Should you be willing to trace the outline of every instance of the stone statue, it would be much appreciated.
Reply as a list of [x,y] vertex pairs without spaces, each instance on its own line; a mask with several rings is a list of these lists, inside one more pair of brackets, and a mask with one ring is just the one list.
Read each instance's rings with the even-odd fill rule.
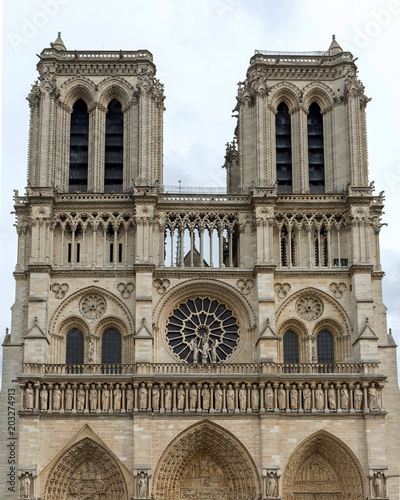
[[189,344],[189,347],[193,353],[193,363],[198,363],[199,348],[198,344],[197,339],[198,338],[194,337]]
[[233,388],[232,390],[232,386],[230,383],[226,392],[227,406],[228,411],[234,411],[235,407],[235,392]]
[[246,384],[242,384],[239,390],[239,405],[240,411],[246,411],[247,407],[247,391],[245,385]]
[[270,383],[267,383],[267,385],[265,389],[265,404],[266,410],[273,410],[274,406],[274,395],[273,390]]
[[278,405],[279,409],[286,409],[286,391],[282,384],[280,384],[278,391]]
[[378,472],[374,474],[373,483],[375,495],[376,498],[382,498],[384,495],[384,487],[383,489],[384,483],[384,477],[382,473]]
[[315,406],[316,410],[323,410],[324,408],[324,394],[320,384],[318,384],[318,386],[315,390]]
[[328,390],[328,399],[329,409],[332,411],[336,410],[336,394],[334,386],[331,384]]
[[210,391],[207,384],[205,384],[203,388],[201,393],[202,397],[202,407],[203,411],[209,411],[210,407]]
[[268,498],[274,497],[278,497],[278,492],[276,474],[273,472],[269,472],[271,473],[268,473],[267,485],[267,489],[266,493]]
[[215,411],[222,411],[223,397],[223,391],[221,388],[220,384],[217,384],[215,391]]
[[311,408],[311,391],[308,384],[306,382],[303,392],[303,406],[304,410],[310,410]]
[[206,336],[203,340],[203,344],[201,352],[202,354],[202,363],[207,363],[208,361],[208,355],[210,350],[208,336]]
[[194,411],[196,410],[197,400],[197,390],[195,385],[192,385],[190,388],[189,394],[190,404],[190,411]]
[[177,407],[178,411],[183,411],[185,407],[185,390],[182,384],[180,384],[178,389],[177,390]]
[[45,411],[47,410],[48,400],[48,392],[45,385],[43,385],[40,391],[40,409],[41,411]]
[[167,384],[165,391],[165,410],[170,411],[172,410],[172,390],[170,384]]
[[344,410],[348,410],[349,408],[349,397],[347,388],[344,386],[343,386],[340,392],[340,399],[341,409]]
[[109,411],[110,407],[110,391],[107,386],[107,384],[105,384],[102,393],[102,411]]
[[317,363],[318,361],[317,350],[317,346],[316,339],[313,339],[311,344],[312,356],[312,363]]
[[31,383],[28,383],[28,387],[25,390],[25,410],[32,411],[34,407],[34,391]]
[[257,411],[259,410],[259,392],[258,388],[256,384],[253,384],[251,392],[251,406],[252,410],[256,412]]
[[147,489],[147,476],[143,471],[139,473],[138,480],[138,498],[144,498],[146,497]]
[[32,482],[30,474],[27,472],[21,476],[20,485],[21,498],[24,499],[31,499],[31,486]]
[[298,393],[297,389],[295,385],[293,385],[290,391],[291,409],[293,410],[297,410],[298,408]]
[[77,411],[84,411],[85,405],[85,391],[83,387],[83,384],[80,384],[78,389],[77,392]]
[[363,393],[361,389],[359,384],[356,384],[356,387],[354,391],[354,408],[357,412],[358,411],[362,410],[362,407]]
[[121,410],[121,406],[122,392],[119,384],[116,384],[116,388],[114,389],[113,396],[113,407],[114,411],[119,411]]
[[152,407],[153,411],[159,411],[160,407],[159,408],[160,398],[160,390],[158,385],[154,385],[152,391]]
[[96,411],[97,409],[97,405],[98,393],[95,384],[92,384],[89,393],[89,399],[90,411]]
[[58,411],[60,410],[61,406],[61,398],[62,394],[58,384],[56,384],[54,389],[53,392],[53,410]]
[[373,381],[370,385],[370,387],[368,389],[368,401],[369,409],[372,411],[374,411],[378,409],[377,406],[377,396],[374,382]]
[[132,385],[129,385],[127,390],[126,393],[127,402],[126,409],[128,411],[133,411],[134,401],[134,392],[131,386]]
[[218,359],[217,353],[217,349],[221,342],[216,339],[211,339],[211,347],[210,349],[211,353],[211,357],[212,363],[217,363]]
[[68,383],[67,388],[65,391],[65,410],[70,411],[72,410],[73,406],[73,391],[70,384],[69,385]]
[[90,336],[88,344],[88,360],[91,364],[94,360],[94,341],[92,336]]
[[147,389],[144,382],[142,382],[140,387],[139,390],[139,410],[142,411],[146,411],[147,407]]

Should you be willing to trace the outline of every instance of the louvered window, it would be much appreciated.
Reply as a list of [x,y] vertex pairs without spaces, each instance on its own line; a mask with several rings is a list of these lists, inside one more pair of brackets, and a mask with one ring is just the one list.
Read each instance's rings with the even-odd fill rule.
[[118,100],[114,99],[109,103],[106,118],[105,145],[105,154],[104,191],[108,193],[113,192],[122,192],[123,186],[123,115],[121,105]]
[[309,108],[309,113],[307,118],[308,132],[308,150],[309,172],[309,189],[310,193],[325,193],[324,155],[323,132],[323,120],[319,105],[314,102]]
[[278,185],[278,191],[281,193],[287,193],[292,192],[292,163],[291,140],[291,124],[288,106],[283,102],[278,106],[275,120],[276,128],[276,173]]
[[86,192],[88,179],[88,147],[89,125],[89,117],[86,103],[81,98],[75,102],[71,116],[70,139],[70,154],[69,177],[69,192]]

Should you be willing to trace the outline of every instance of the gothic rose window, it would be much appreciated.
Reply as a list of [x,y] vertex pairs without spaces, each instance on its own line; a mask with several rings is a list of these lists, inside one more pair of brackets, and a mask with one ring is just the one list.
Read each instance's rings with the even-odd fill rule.
[[239,323],[232,310],[218,300],[205,297],[200,297],[193,299],[189,299],[178,305],[171,313],[166,324],[166,335],[168,344],[173,354],[178,360],[190,363],[218,363],[229,359],[236,349],[239,341]]

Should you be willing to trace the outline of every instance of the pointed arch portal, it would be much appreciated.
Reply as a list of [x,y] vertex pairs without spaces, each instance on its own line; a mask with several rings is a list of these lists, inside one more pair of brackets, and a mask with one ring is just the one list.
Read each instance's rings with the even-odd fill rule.
[[85,438],[70,448],[57,462],[50,473],[46,484],[44,500],[55,500],[127,500],[127,490],[125,480],[119,467],[112,456],[101,446],[89,438]]
[[257,470],[249,453],[241,442],[228,431],[216,424],[209,422],[204,422],[195,425],[184,431],[174,439],[164,452],[159,461],[155,474],[154,481],[153,498],[157,500],[202,500],[206,499],[221,500],[254,499],[259,497],[260,487]]
[[350,448],[339,439],[325,431],[318,431],[300,444],[292,454],[284,471],[282,490],[284,500],[362,500],[365,496],[365,484],[364,475],[360,463]]

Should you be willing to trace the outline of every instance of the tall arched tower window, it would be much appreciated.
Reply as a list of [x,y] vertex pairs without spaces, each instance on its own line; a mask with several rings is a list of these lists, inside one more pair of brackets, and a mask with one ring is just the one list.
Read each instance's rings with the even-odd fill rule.
[[117,99],[114,99],[109,103],[106,118],[105,146],[104,192],[122,192],[123,186],[123,115],[121,105]]
[[283,101],[278,107],[275,119],[276,131],[276,173],[278,185],[278,191],[282,193],[292,192],[292,163],[291,140],[291,121],[288,106]]
[[102,342],[102,364],[121,364],[121,335],[119,331],[114,328],[110,328],[105,331],[103,335]]
[[318,333],[317,338],[317,349],[318,363],[325,363],[330,364],[334,363],[334,342],[332,334],[328,330],[323,330]]
[[88,176],[88,156],[89,116],[87,106],[84,100],[80,99],[75,102],[71,116],[70,139],[70,154],[69,177],[69,191],[74,192],[78,191],[87,192]]
[[84,364],[84,337],[82,331],[76,328],[73,328],[68,332],[66,342],[66,364]]
[[295,364],[299,363],[299,356],[298,337],[293,331],[289,330],[284,334],[283,339],[283,353],[284,363]]
[[314,101],[309,108],[309,113],[307,118],[308,132],[308,151],[309,173],[309,189],[310,193],[325,193],[324,155],[323,132],[323,119],[319,105]]

